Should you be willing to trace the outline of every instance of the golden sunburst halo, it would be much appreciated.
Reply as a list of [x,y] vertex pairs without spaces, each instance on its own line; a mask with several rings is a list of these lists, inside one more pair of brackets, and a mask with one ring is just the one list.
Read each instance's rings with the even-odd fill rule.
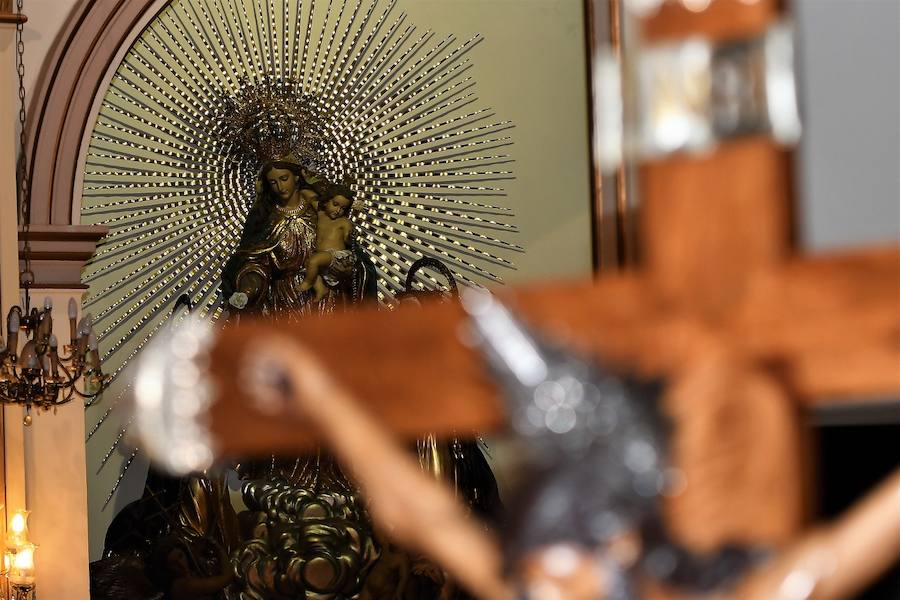
[[[118,402],[128,391],[127,366],[165,322],[179,295],[192,297],[200,314],[216,320],[223,310],[218,290],[222,266],[239,241],[242,224],[252,203],[259,163],[247,157],[246,148],[286,136],[292,151],[305,157],[314,169],[333,181],[349,181],[362,204],[354,217],[361,244],[379,270],[378,295],[385,302],[402,290],[409,265],[425,256],[438,258],[464,283],[498,283],[522,248],[513,242],[517,229],[503,186],[512,176],[512,123],[478,104],[471,63],[480,35],[463,40],[418,29],[392,0],[172,0],[146,27],[113,73],[89,141],[82,193],[82,223],[106,225],[110,230],[82,275],[89,289],[84,308],[94,314],[103,358],[114,379],[103,400],[88,412],[88,458],[97,469],[93,485],[108,485],[103,503],[92,501],[91,512],[106,510],[140,451],[119,453],[129,425],[115,417]],[[248,127],[266,106],[270,109],[255,135]],[[442,283],[426,273],[420,284],[433,289]],[[261,148],[257,154],[274,153],[282,148]]]

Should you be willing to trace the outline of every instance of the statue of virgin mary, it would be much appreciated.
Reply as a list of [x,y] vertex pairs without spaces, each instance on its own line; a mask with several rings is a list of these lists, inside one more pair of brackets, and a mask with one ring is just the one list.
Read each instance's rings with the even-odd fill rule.
[[231,308],[240,311],[272,315],[277,314],[301,317],[314,312],[331,312],[340,304],[356,303],[375,294],[374,268],[358,248],[354,248],[356,265],[331,287],[328,295],[317,303],[313,302],[311,293],[298,290],[304,277],[306,261],[315,250],[318,200],[319,193],[328,185],[326,181],[307,170],[293,153],[264,163],[260,170],[256,188],[256,199],[247,217],[238,247],[224,267],[221,290]]
[[[421,558],[410,557],[374,531],[365,511],[364,501],[328,453],[320,450],[306,457],[278,458],[241,465],[238,470],[244,480],[243,500],[248,509],[240,515],[241,542],[232,554],[238,567],[238,598],[306,598],[318,599],[455,597],[451,585],[438,570]],[[355,264],[340,277],[331,281],[328,294],[316,303],[310,291],[301,291],[308,257],[314,252],[318,202],[328,183],[305,168],[293,154],[265,163],[259,172],[256,200],[246,220],[239,245],[223,270],[222,292],[237,314],[250,313],[294,318],[341,309],[375,294],[375,270],[363,251],[351,240]],[[445,444],[429,436],[418,443],[416,450],[424,469],[451,479],[474,511],[491,521],[499,504],[494,479],[477,443],[457,440]]]
[[[218,596],[243,600],[307,599],[314,600],[365,600],[379,598],[451,598],[457,595],[441,571],[420,557],[406,555],[373,528],[359,493],[327,451],[319,450],[307,455],[241,462],[227,478],[203,474],[174,481],[152,471],[143,498],[128,515],[140,515],[144,508],[162,506],[159,524],[146,534],[150,564],[157,566],[160,589],[174,576],[219,582],[224,566],[220,557],[227,555],[235,578],[218,589]],[[315,101],[289,86],[261,84],[223,102],[226,109],[219,121],[232,160],[243,173],[254,173],[255,185],[236,247],[225,258],[219,289],[228,321],[248,316],[295,319],[342,310],[377,296],[377,270],[351,231],[347,244],[352,259],[325,280],[329,290],[323,295],[302,288],[309,258],[315,253],[320,201],[335,188],[327,178],[344,179],[349,169],[325,149],[317,122]],[[499,503],[494,478],[476,442],[456,440],[445,442],[429,437],[410,450],[418,454],[423,468],[449,480],[474,510],[491,520]],[[240,502],[234,498],[235,483],[240,489]],[[188,560],[173,560],[184,553]]]
[[[311,455],[245,463],[237,467],[243,481],[242,497],[247,510],[238,515],[239,541],[231,551],[237,566],[240,598],[352,598],[362,590],[368,570],[379,556],[361,499],[328,453],[320,450]],[[351,238],[354,261],[338,278],[330,278],[329,292],[317,302],[311,290],[301,291],[308,258],[315,252],[319,197],[330,184],[306,168],[293,153],[265,162],[259,171],[255,199],[244,224],[240,242],[223,269],[221,291],[234,315],[251,314],[295,318],[341,309],[374,294],[374,268]]]

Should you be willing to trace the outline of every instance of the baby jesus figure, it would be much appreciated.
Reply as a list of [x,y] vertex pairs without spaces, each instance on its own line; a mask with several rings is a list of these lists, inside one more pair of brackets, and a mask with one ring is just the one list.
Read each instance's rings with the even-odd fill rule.
[[299,288],[301,292],[314,289],[316,301],[321,300],[328,292],[327,280],[351,271],[355,258],[352,251],[347,248],[353,225],[349,218],[350,209],[353,203],[353,193],[347,186],[334,185],[327,188],[318,204],[318,218],[316,242],[316,252],[307,259],[305,277]]

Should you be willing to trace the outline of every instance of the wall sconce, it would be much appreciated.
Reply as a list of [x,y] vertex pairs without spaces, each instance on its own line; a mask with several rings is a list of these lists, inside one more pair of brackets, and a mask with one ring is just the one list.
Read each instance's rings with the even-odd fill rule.
[[34,555],[36,547],[33,543],[27,542],[19,547],[16,553],[12,555],[10,568],[8,576],[10,587],[10,600],[32,600],[34,596],[35,582]]
[[34,553],[37,547],[28,540],[27,520],[29,511],[19,510],[14,513],[10,523],[7,536],[7,547],[4,555],[3,568],[9,584],[9,600],[34,600],[35,578]]

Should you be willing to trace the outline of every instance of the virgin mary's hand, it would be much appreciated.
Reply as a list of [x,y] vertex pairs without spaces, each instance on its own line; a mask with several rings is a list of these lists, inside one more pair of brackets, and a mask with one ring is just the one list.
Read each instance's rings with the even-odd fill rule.
[[243,292],[236,292],[231,295],[228,301],[229,305],[239,310],[245,308],[248,303],[248,295]]

